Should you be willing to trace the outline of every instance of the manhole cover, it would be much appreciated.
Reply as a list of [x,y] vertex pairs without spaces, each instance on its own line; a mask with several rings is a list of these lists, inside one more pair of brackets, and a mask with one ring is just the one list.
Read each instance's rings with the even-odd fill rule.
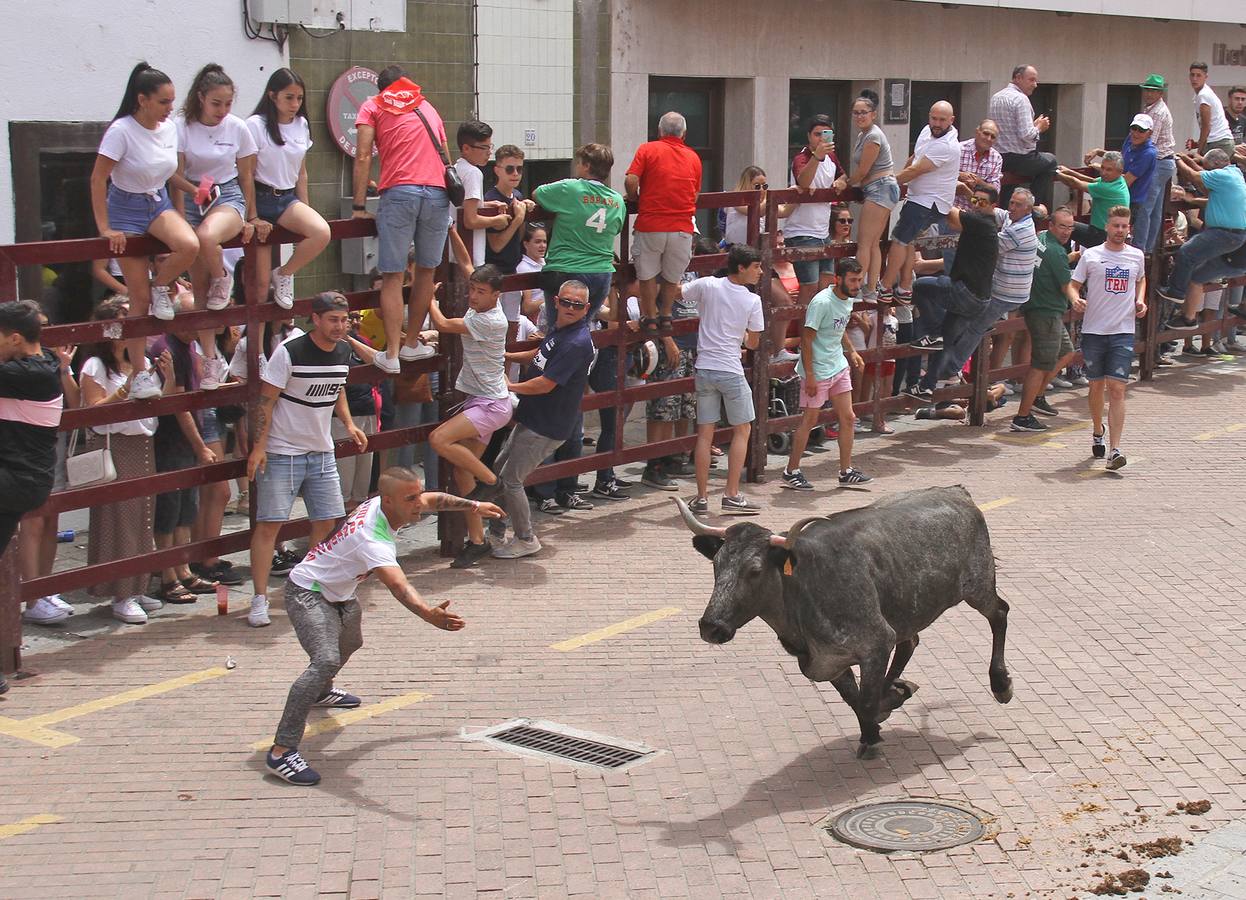
[[536,719],[517,719],[474,733],[463,732],[463,737],[469,740],[481,740],[515,753],[555,760],[582,767],[618,771],[622,771],[651,759],[660,752],[641,744],[579,730],[560,724]]
[[836,816],[827,829],[838,840],[859,848],[883,852],[898,851],[913,851],[922,852],[946,849],[975,841],[986,833],[982,821],[973,813],[951,805],[930,801],[883,801],[855,807]]

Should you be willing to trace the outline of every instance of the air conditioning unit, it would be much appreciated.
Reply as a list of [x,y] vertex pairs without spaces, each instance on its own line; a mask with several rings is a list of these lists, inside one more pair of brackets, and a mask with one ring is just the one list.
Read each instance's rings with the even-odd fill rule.
[[305,27],[309,29],[367,31],[393,31],[404,32],[406,28],[406,0],[248,0],[249,16],[256,25],[269,24]]

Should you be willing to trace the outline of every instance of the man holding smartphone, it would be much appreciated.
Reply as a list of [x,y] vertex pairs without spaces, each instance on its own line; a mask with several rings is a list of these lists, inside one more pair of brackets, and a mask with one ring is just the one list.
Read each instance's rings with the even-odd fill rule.
[[[1030,99],[1039,84],[1036,68],[1030,65],[1019,65],[1013,70],[1011,83],[991,97],[988,117],[996,122],[999,129],[997,147],[1003,158],[1003,171],[1030,179],[1030,188],[1037,204],[1051,208],[1053,184],[1058,162],[1054,154],[1038,152],[1037,144],[1041,136],[1050,126],[1050,118],[1046,113],[1036,116]],[[1000,193],[999,205],[1006,208],[1012,191],[1011,186],[1004,186]]]

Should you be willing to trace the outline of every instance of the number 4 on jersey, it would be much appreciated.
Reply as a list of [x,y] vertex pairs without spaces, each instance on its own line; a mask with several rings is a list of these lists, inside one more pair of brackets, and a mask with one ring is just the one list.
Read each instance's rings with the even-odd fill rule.
[[594,229],[598,234],[602,234],[607,227],[606,212],[605,208],[600,208],[589,216],[585,223],[585,227]]

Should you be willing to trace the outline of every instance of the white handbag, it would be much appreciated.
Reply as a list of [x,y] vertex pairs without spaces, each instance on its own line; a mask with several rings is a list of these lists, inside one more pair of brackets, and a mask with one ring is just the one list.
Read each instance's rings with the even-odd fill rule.
[[106,443],[104,448],[88,451],[79,455],[74,455],[79,431],[75,429],[70,438],[66,462],[66,476],[69,487],[78,488],[115,481],[117,476],[110,449],[110,433],[105,434]]

